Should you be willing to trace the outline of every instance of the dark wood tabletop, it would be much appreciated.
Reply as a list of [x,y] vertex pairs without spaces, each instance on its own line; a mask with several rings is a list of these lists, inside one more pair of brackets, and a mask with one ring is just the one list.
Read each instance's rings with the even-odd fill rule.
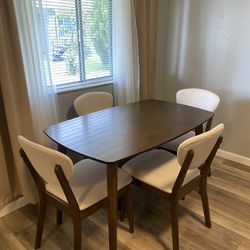
[[103,110],[59,123],[51,126],[44,130],[45,134],[57,143],[86,157],[91,158],[106,163],[114,163],[158,146],[179,136],[201,125],[212,117],[214,113],[192,107],[160,100],[146,100],[143,101],[115,107]]

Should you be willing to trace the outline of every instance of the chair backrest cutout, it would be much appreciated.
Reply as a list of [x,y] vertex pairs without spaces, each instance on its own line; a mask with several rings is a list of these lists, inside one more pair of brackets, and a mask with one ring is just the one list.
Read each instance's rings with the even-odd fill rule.
[[209,131],[193,137],[189,139],[186,140],[179,145],[177,153],[177,159],[181,167],[183,163],[189,150],[193,150],[194,154],[191,164],[190,163],[189,169],[199,168],[202,164],[204,164],[216,143],[218,139],[222,133],[224,129],[224,124],[219,124],[214,128]]
[[78,115],[83,115],[97,111],[104,109],[109,108],[113,106],[113,97],[110,93],[106,92],[90,92],[83,94],[75,99],[74,103],[74,107]]
[[33,142],[20,135],[19,134],[18,139],[19,143],[22,148],[36,171],[47,183],[54,183],[58,182],[57,176],[54,172],[55,167],[56,165],[60,165],[63,171],[65,176],[67,179],[71,178],[71,177],[73,173],[73,164],[71,159],[67,156],[57,151]]
[[210,91],[204,89],[194,88],[186,88],[188,89],[183,89],[179,90],[176,94],[176,101],[177,103],[186,105],[206,110],[212,112],[214,112],[217,108],[219,104],[220,100],[220,98],[214,93]]

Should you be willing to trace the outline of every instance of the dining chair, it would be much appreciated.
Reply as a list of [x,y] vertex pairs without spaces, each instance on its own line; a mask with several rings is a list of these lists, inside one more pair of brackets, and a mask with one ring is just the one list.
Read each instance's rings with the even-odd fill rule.
[[[204,89],[194,88],[185,88],[187,89],[182,89],[177,92],[176,95],[176,101],[177,103],[194,107],[212,112],[215,112],[220,102],[220,98],[214,93],[210,91]],[[171,152],[175,154],[176,154],[179,145],[184,141],[189,138],[193,137],[195,134],[195,132],[191,131],[188,133],[184,134],[184,135],[177,138],[176,139],[162,145],[161,146],[162,149],[166,149]],[[208,131],[211,127],[212,121],[212,117],[206,124],[204,131]]]
[[179,249],[178,216],[178,202],[189,193],[198,187],[200,190],[201,199],[205,218],[205,225],[209,228],[211,228],[211,224],[207,190],[207,177],[208,167],[212,162],[217,151],[222,141],[221,135],[224,129],[224,125],[221,124],[206,132],[188,139],[179,145],[177,152],[177,156],[165,150],[159,149],[148,151],[139,155],[125,163],[122,169],[124,170],[133,177],[133,183],[151,192],[157,196],[165,199],[170,202],[170,218],[172,234],[172,242],[174,250]]
[[83,115],[97,111],[104,109],[109,108],[113,106],[113,97],[110,93],[106,92],[90,92],[83,94],[76,98],[74,102],[74,107],[78,116]]
[[[91,92],[85,93],[77,97],[74,101],[74,108],[78,116],[80,116],[84,115],[104,109],[109,108],[113,106],[113,95],[107,92],[102,92],[94,91],[96,92]],[[58,149],[59,151],[64,153],[68,155],[75,161],[77,161],[84,158],[84,157],[77,155],[68,149],[60,145],[59,144]]]
[[[212,92],[204,89],[196,88],[185,88],[187,89],[182,89],[177,92],[176,95],[176,103],[186,105],[202,109],[212,112],[215,112],[220,102],[220,100],[219,96]],[[176,154],[177,152],[178,146],[184,141],[196,135],[198,131],[191,131],[171,141],[161,145],[160,148],[163,149],[167,150],[172,153]],[[208,120],[203,129],[205,131],[207,131],[211,129],[212,122],[212,118]],[[208,175],[211,176],[211,168],[209,167]]]
[[[81,219],[85,218],[107,204],[107,192],[106,165],[89,159],[82,160],[74,165],[69,157],[57,151],[35,143],[19,135],[18,140],[21,147],[20,154],[28,168],[35,182],[39,196],[39,210],[37,224],[35,243],[35,249],[40,248],[47,204],[49,203],[55,206],[57,210],[57,224],[62,224],[62,212],[72,217],[74,236],[74,249],[81,249]],[[126,210],[128,214],[129,230],[132,233],[134,229],[133,226],[133,219],[130,186],[132,179],[125,171],[117,168],[117,187],[118,197],[126,197]]]

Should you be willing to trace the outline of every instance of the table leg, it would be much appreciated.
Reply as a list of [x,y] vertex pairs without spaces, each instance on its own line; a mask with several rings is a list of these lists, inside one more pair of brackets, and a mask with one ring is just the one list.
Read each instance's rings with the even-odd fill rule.
[[113,163],[115,164],[108,164],[107,169],[107,180],[108,200],[108,216],[109,240],[109,249],[112,250],[116,250],[117,248],[117,163]]
[[213,119],[213,117],[211,117],[207,122],[205,130],[205,132],[209,131],[211,128],[212,123]]
[[195,128],[195,134],[198,135],[202,133],[203,133],[203,124],[199,125],[199,126]]

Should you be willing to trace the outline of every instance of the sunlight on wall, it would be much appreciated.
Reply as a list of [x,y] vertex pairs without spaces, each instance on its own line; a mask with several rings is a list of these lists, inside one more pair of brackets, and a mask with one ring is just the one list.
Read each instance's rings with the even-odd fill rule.
[[174,12],[176,13],[180,13],[180,15],[174,15],[173,22],[173,24],[172,22],[173,27],[179,27],[173,30],[171,45],[172,45],[171,54],[172,61],[170,63],[171,70],[171,74],[175,75],[176,73],[180,78],[185,68],[186,49],[188,33],[189,11],[189,5],[190,7],[189,1],[177,1],[176,4]]
[[250,5],[250,1],[246,0],[211,0],[207,1],[203,0],[159,0],[158,39],[158,46],[156,80],[155,97],[175,101],[175,94],[178,89],[189,87],[198,87],[210,90],[218,94],[221,98],[221,102],[215,118],[215,124],[221,122],[225,122],[225,138],[222,148],[228,151],[250,157],[250,134],[248,133],[250,126],[250,34],[250,17],[249,13]]

